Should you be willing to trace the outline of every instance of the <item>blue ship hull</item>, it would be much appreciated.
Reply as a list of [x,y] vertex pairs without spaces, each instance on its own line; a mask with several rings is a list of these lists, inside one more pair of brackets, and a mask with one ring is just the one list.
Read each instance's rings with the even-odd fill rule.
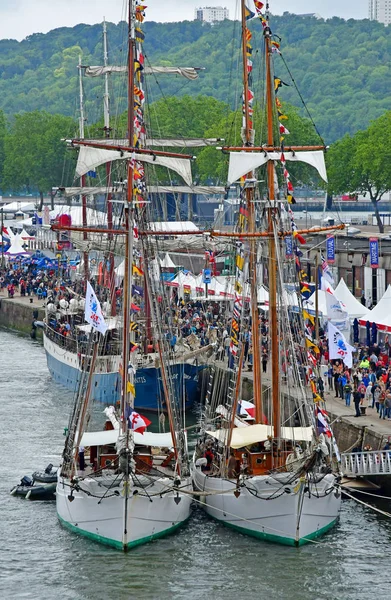
[[[137,371],[135,382],[136,393],[135,400],[135,409],[140,410],[148,410],[153,411],[164,410],[165,406],[162,400],[163,396],[160,370],[153,366],[141,368]],[[172,377],[174,389],[178,392],[175,397],[181,398],[180,390],[185,382],[186,408],[191,408],[197,398],[198,375],[205,365],[187,364],[189,363],[173,365],[172,369]],[[93,378],[92,389],[93,400],[114,405],[119,399],[120,383],[118,371],[107,373],[96,373]],[[78,384],[78,380],[81,373],[79,369],[55,357],[45,348],[46,352],[48,368],[54,380],[73,392],[75,392]]]

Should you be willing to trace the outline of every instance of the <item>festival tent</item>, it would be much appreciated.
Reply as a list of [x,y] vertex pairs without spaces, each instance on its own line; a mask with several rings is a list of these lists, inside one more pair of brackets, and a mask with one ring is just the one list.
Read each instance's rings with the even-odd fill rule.
[[35,238],[35,236],[33,236],[29,235],[27,231],[23,228],[22,232],[18,235],[20,235],[20,239],[25,240],[34,240]]
[[9,248],[5,253],[5,255],[11,258],[16,257],[29,256],[29,255],[24,249],[21,244],[21,241],[19,236],[14,236],[11,241],[11,244]]
[[389,284],[387,290],[375,307],[364,315],[362,319],[359,319],[359,324],[365,327],[367,322],[372,323],[376,323],[377,327],[379,331],[384,331],[391,332],[391,284]]
[[345,310],[348,312],[349,318],[353,319],[358,318],[358,319],[366,315],[370,311],[358,301],[351,292],[347,286],[343,278],[342,277],[334,291],[335,295],[345,306]]
[[175,269],[176,267],[175,263],[172,260],[168,253],[166,253],[163,259],[160,260],[160,264],[161,268],[168,269]]

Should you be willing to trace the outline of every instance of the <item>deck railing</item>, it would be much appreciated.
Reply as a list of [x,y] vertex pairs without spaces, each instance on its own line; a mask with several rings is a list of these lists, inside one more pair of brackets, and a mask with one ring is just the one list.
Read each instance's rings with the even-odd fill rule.
[[384,451],[359,452],[347,453],[343,453],[341,457],[342,463],[342,471],[345,476],[358,476],[381,475],[391,475],[391,450]]

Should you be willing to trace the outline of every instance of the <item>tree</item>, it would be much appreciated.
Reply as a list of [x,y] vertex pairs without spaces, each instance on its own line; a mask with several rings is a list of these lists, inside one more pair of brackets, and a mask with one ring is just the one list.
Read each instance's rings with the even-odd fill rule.
[[371,123],[367,130],[358,132],[352,137],[347,135],[341,140],[332,145],[327,157],[329,180],[329,192],[334,193],[350,193],[359,192],[368,194],[373,205],[380,234],[384,232],[384,226],[380,217],[378,204],[385,193],[391,190],[391,111]]
[[52,187],[65,184],[64,175],[70,176],[71,169],[70,159],[66,153],[66,146],[60,139],[72,137],[75,130],[75,123],[71,118],[60,115],[52,115],[45,112],[36,111],[29,113],[16,115],[9,132],[5,138],[4,151],[5,155],[4,170],[4,187],[15,190],[25,189],[29,191],[35,189],[39,192],[42,207],[44,193],[51,192]]
[[3,188],[3,182],[4,160],[4,145],[6,134],[6,120],[4,114],[4,112],[0,110],[0,188]]

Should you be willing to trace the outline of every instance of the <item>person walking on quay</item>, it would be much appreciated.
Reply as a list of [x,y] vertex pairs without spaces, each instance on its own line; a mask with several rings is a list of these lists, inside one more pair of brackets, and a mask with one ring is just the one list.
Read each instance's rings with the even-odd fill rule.
[[388,418],[386,419],[391,420],[391,390],[389,389],[387,389],[385,396],[385,402],[384,404],[385,408],[384,410],[385,414],[385,418]]
[[360,417],[361,415],[360,407],[361,399],[362,399],[361,394],[356,387],[353,393],[353,398],[356,412],[355,417]]
[[266,348],[264,348],[262,352],[262,367],[263,373],[265,373],[267,372],[267,368],[268,356]]
[[352,389],[350,382],[347,382],[344,387],[345,403],[346,406],[350,406]]
[[380,389],[379,400],[378,399],[379,405],[379,419],[383,418],[383,419],[387,418],[385,416],[385,405],[386,395],[384,390]]
[[339,380],[340,374],[337,366],[334,367],[334,372],[333,376],[334,382],[335,398],[338,398],[339,382]]

